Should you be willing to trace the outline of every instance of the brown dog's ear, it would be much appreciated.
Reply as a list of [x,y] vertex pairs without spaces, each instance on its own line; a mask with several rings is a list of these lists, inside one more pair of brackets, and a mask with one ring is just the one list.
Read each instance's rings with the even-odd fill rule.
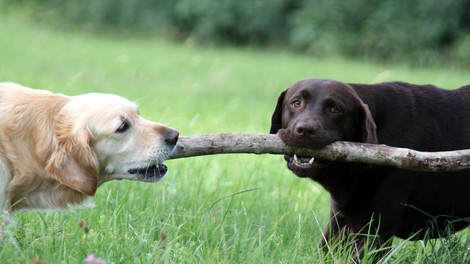
[[91,146],[91,135],[85,128],[79,131],[72,133],[72,125],[59,122],[56,127],[57,146],[49,159],[46,169],[48,173],[61,183],[80,192],[92,197],[95,193],[98,185],[99,167],[97,158]]
[[374,121],[371,113],[367,105],[362,102],[363,101],[359,99],[361,104],[361,111],[360,122],[361,126],[362,142],[366,143],[377,144],[378,142],[376,132],[376,125]]
[[284,90],[280,95],[277,101],[277,104],[274,111],[272,115],[271,122],[270,134],[276,134],[282,127],[282,114],[284,98],[287,91],[288,90]]

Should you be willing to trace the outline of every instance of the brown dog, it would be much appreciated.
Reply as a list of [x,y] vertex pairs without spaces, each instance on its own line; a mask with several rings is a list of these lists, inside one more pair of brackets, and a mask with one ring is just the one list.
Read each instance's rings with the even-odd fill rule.
[[[409,148],[421,151],[446,151],[462,149],[470,149],[470,85],[451,91],[441,89],[428,85],[415,85],[397,82],[371,85],[357,84],[348,84],[332,80],[310,78],[298,82],[281,94],[272,117],[271,133],[277,133],[288,146],[319,148],[336,141],[347,141],[384,144],[392,146]],[[432,238],[438,238],[444,230],[454,232],[462,229],[469,224],[470,210],[470,170],[451,173],[429,173],[408,171],[392,168],[362,164],[331,162],[307,157],[285,156],[288,168],[298,176],[311,178],[322,185],[331,195],[331,220],[324,232],[325,242],[357,234],[354,239],[360,253],[366,243],[366,234],[378,235],[371,246],[383,245],[394,236],[406,239],[421,239],[426,235]]]

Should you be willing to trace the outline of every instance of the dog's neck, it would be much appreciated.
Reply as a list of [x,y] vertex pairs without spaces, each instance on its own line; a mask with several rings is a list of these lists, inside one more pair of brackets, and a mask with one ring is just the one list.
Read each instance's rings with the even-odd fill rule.
[[313,180],[318,183],[329,192],[331,198],[339,208],[343,207],[349,204],[353,198],[353,193],[357,193],[359,189],[365,187],[363,178],[367,176],[367,171],[371,169],[369,165],[354,163],[335,162],[330,164],[328,168],[311,178]]

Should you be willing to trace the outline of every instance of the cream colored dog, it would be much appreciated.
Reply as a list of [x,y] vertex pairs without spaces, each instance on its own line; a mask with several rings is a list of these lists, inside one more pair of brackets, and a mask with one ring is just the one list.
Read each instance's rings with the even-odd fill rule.
[[16,209],[43,208],[65,208],[71,205],[79,205],[88,197],[93,196],[100,185],[107,181],[115,179],[125,179],[152,182],[159,180],[167,172],[167,167],[161,163],[170,156],[174,149],[178,139],[178,132],[166,126],[146,120],[139,115],[137,105],[117,95],[92,93],[76,96],[69,96],[54,94],[48,91],[31,89],[12,83],[0,83],[0,205],[4,211],[12,211]]

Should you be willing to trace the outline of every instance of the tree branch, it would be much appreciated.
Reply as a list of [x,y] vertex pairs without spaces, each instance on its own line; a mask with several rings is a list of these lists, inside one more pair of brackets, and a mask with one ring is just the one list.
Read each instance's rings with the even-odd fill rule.
[[384,145],[369,144],[348,142],[335,142],[320,149],[296,148],[286,146],[277,135],[264,134],[222,133],[220,134],[197,135],[180,137],[176,150],[170,159],[174,159],[205,155],[235,153],[270,154],[296,154],[300,156],[310,156],[321,159],[334,161],[364,163],[418,171],[456,171],[470,168],[470,150],[443,151],[441,152],[421,152],[409,149],[391,147]]

